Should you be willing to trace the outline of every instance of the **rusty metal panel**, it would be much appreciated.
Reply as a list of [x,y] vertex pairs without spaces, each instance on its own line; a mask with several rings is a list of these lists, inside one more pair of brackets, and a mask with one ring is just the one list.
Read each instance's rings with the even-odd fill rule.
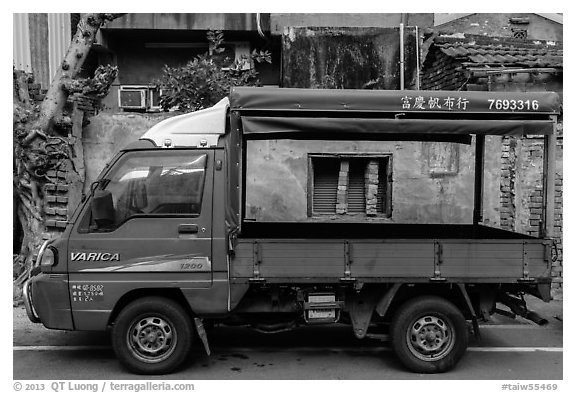
[[30,41],[29,31],[28,14],[26,13],[13,13],[13,62],[16,69],[28,72],[32,72]]
[[352,243],[352,251],[351,276],[355,278],[368,277],[432,277],[434,268],[434,241],[410,241],[394,240],[396,241],[384,242],[356,241]]
[[71,27],[70,14],[66,13],[48,13],[48,44],[49,66],[49,83],[53,78],[69,47],[71,40]]
[[441,276],[445,278],[514,278],[519,279],[523,277],[523,241],[510,242],[500,241],[479,242],[475,241],[465,242],[460,242],[442,241],[442,262],[440,266]]

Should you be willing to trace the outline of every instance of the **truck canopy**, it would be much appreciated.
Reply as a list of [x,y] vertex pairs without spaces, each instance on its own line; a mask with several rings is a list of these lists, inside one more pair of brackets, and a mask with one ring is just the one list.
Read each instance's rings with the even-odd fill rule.
[[346,139],[443,140],[442,136],[453,135],[546,135],[553,132],[553,121],[549,116],[560,112],[560,99],[556,93],[514,93],[492,92],[343,90],[257,88],[246,88],[239,87],[231,89],[230,100],[230,110],[240,112],[243,134],[249,139],[287,138],[306,139]]
[[[477,225],[481,222],[483,181],[484,139],[486,135],[510,136],[545,135],[545,178],[554,179],[554,152],[557,115],[561,114],[561,101],[558,94],[551,92],[496,92],[351,90],[305,89],[259,87],[232,87],[229,97],[210,108],[162,121],[140,138],[152,141],[156,146],[175,147],[206,147],[227,146],[229,166],[226,221],[229,239],[233,239],[241,230],[245,200],[243,169],[246,159],[244,149],[237,149],[251,139],[382,140],[434,141],[443,142],[471,143],[472,135],[476,135],[476,146],[473,223]],[[553,181],[544,181],[546,191],[544,236],[549,236],[553,229]]]

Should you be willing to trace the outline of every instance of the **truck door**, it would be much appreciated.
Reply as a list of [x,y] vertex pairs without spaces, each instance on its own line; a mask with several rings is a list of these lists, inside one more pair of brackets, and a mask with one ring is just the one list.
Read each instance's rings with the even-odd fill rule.
[[94,201],[86,204],[75,225],[70,236],[68,262],[72,308],[76,315],[81,311],[109,310],[118,298],[131,289],[176,287],[181,288],[208,288],[212,282],[212,200],[214,152],[209,150],[173,149],[131,150],[120,157],[100,181],[99,190],[95,193],[106,194],[112,200],[113,220],[98,220],[93,209]]

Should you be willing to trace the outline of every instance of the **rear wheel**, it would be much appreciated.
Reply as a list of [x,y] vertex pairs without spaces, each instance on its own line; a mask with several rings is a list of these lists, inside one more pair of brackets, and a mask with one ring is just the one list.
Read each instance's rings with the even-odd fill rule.
[[112,329],[112,341],[114,350],[121,363],[131,371],[140,374],[165,374],[174,370],[186,359],[191,347],[193,335],[193,327],[189,316],[182,306],[172,300],[158,297],[147,297],[135,301],[127,305],[119,314]]
[[447,371],[454,367],[466,350],[468,343],[468,333],[465,318],[455,305],[443,298],[432,296],[425,296],[410,300],[398,310],[392,321],[392,343],[395,353],[403,364],[412,371],[422,373],[439,373]]

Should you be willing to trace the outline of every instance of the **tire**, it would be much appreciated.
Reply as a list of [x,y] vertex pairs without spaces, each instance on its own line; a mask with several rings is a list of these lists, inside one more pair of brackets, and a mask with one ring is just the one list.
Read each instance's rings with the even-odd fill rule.
[[170,299],[158,297],[147,297],[134,301],[126,306],[119,314],[112,329],[112,345],[118,359],[129,370],[138,374],[167,374],[174,370],[186,360],[191,348],[194,332],[192,323],[188,314],[182,306]]
[[454,367],[466,351],[468,343],[468,331],[465,318],[455,305],[443,298],[432,296],[423,296],[411,300],[402,305],[393,318],[391,328],[392,347],[399,359],[409,370],[420,373],[440,373],[448,371]]

